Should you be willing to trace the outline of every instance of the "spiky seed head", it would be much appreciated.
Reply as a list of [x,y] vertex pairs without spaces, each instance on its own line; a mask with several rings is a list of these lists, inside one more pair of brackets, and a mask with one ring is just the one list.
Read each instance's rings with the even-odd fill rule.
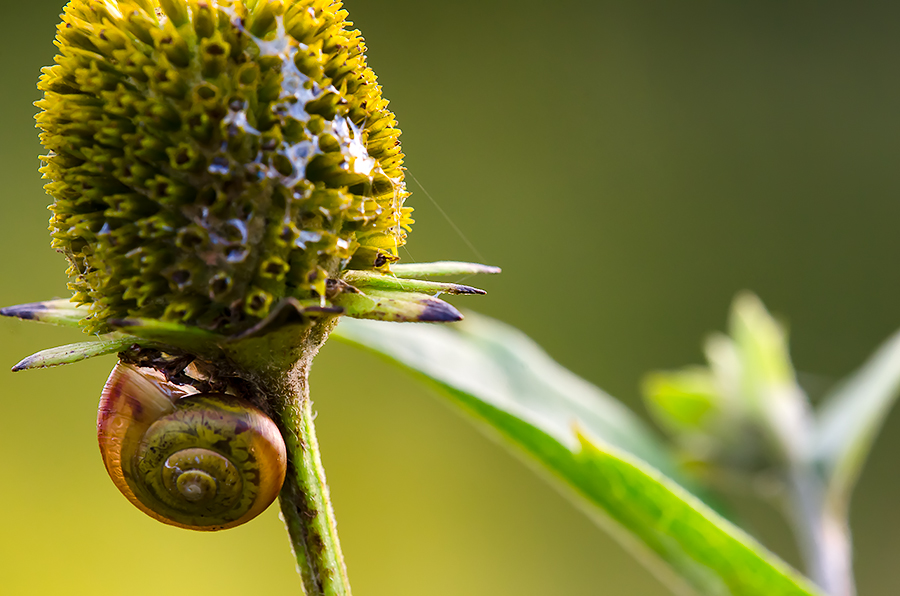
[[44,94],[36,120],[48,155],[42,158],[47,191],[52,197],[52,245],[67,256],[74,299],[92,308],[85,323],[89,331],[104,331],[110,318],[139,317],[166,320],[233,334],[256,324],[283,297],[318,303],[326,301],[326,283],[345,269],[381,269],[394,260],[412,221],[407,207],[398,130],[373,72],[366,66],[363,41],[337,0],[70,0],[58,29],[56,65],[44,69],[39,85]]

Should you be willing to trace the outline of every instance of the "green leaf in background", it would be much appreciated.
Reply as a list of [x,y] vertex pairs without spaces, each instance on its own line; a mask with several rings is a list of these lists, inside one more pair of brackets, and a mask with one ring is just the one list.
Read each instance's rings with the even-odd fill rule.
[[649,428],[624,405],[553,361],[542,349],[521,332],[490,318],[468,312],[465,322],[451,326],[411,325],[357,325],[343,317],[333,336],[368,348],[416,371],[443,387],[476,397],[480,402],[524,420],[568,449],[576,450],[578,441],[573,425],[577,422],[585,431],[623,450],[634,454],[670,475],[677,475],[676,466],[663,445]]
[[[602,511],[627,533],[626,540],[637,538],[644,547],[666,562],[691,586],[702,594],[719,595],[763,596],[811,595],[819,593],[809,582],[741,530],[719,516],[698,499],[668,478],[638,459],[583,436],[580,453],[575,454],[576,469],[572,470],[573,487],[587,502],[588,508]],[[644,559],[650,566],[657,561]],[[676,592],[677,586],[667,583]]]
[[768,551],[661,472],[675,475],[675,465],[650,431],[623,405],[554,362],[534,343],[518,331],[485,317],[468,313],[466,321],[452,326],[382,325],[366,321],[343,319],[333,336],[371,350],[409,369],[438,387],[443,395],[549,474],[568,494],[574,494],[584,509],[640,555],[672,590],[683,591],[689,586],[702,594],[756,596],[817,594],[807,582]]
[[874,441],[890,409],[900,393],[900,331],[886,340],[861,368],[841,383],[824,398],[819,410],[815,441],[815,455],[826,477],[829,505],[843,509],[847,507],[851,493]]

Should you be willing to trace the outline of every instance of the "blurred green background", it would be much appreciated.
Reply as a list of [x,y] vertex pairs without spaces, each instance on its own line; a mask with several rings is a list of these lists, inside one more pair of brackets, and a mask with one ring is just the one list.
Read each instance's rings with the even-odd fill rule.
[[[640,410],[638,379],[648,370],[699,362],[701,337],[724,326],[729,301],[738,289],[752,289],[791,324],[794,360],[816,394],[850,371],[900,324],[896,265],[900,247],[900,148],[898,3],[754,2],[459,1],[347,0],[347,9],[368,40],[370,60],[401,123],[408,168],[475,247],[464,241],[410,176],[417,222],[404,258],[482,260],[504,267],[503,276],[479,281],[491,294],[458,302],[519,326],[565,365]],[[359,595],[668,594],[663,586],[549,486],[418,385],[367,354],[331,342],[320,355],[312,381],[325,460],[353,585]],[[0,401],[6,422],[0,437],[4,471],[0,496],[0,591],[4,594],[151,594],[188,589],[194,594],[291,594],[299,591],[285,534],[274,508],[253,523],[211,536],[170,528],[145,517],[120,496],[104,473],[93,433],[97,398],[114,358],[108,357],[70,367],[0,376]],[[2,1],[4,28],[0,41],[0,305],[66,295],[63,258],[50,249],[33,117],[39,68],[50,63],[61,0]],[[876,446],[852,505],[859,593],[874,596],[900,593],[900,477],[896,455],[900,442],[900,413],[894,412]],[[78,333],[4,320],[0,322],[0,363],[5,367],[39,349],[81,339]],[[735,504],[754,533],[795,564],[796,551],[778,518],[748,498]]]

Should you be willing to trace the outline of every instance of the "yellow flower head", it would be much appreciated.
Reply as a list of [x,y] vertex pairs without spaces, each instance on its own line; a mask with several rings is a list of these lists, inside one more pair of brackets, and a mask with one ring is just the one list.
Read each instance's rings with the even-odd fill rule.
[[132,317],[166,320],[225,333],[237,333],[257,323],[283,297],[323,305],[327,300],[326,282],[347,269],[388,269],[411,224],[396,122],[365,59],[363,41],[336,0],[71,0],[58,27],[56,64],[45,69],[39,85],[44,93],[37,122],[47,154],[43,171],[51,197],[53,246],[66,255],[76,302],[90,305],[87,329],[102,332],[109,320]]

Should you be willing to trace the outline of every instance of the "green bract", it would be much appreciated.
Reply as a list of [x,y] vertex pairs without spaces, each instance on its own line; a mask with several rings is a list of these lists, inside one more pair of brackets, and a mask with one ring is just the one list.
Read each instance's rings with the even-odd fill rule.
[[46,68],[38,86],[45,93],[36,119],[47,154],[42,172],[50,181],[53,246],[67,256],[74,300],[91,308],[83,324],[92,332],[109,330],[109,321],[126,318],[158,319],[228,334],[240,333],[265,318],[279,301],[288,298],[319,307],[337,305],[336,294],[360,292],[337,281],[344,269],[374,269],[387,273],[411,223],[396,122],[365,59],[363,39],[347,19],[340,2],[325,0],[158,0],[74,0],[67,5],[58,32],[56,65]]

